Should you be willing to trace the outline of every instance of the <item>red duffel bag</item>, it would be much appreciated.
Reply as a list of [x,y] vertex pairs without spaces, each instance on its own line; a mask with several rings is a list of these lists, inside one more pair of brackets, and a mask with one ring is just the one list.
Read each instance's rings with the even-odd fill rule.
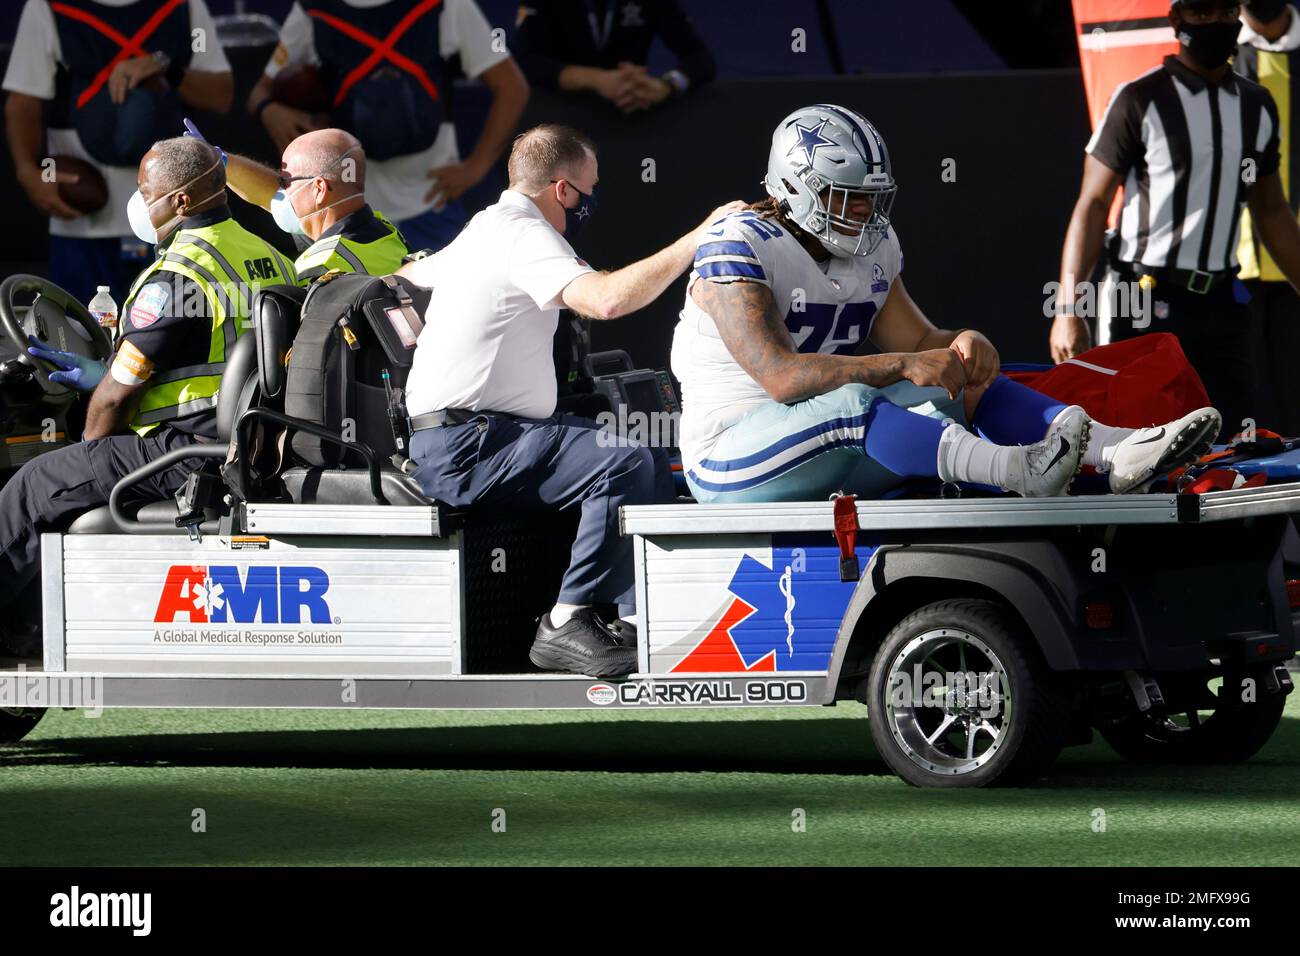
[[1210,405],[1209,397],[1197,373],[1187,360],[1176,336],[1168,333],[1151,333],[1131,339],[1093,348],[1057,366],[1005,365],[1002,370],[1009,377],[1062,402],[1080,405],[1095,419],[1109,425],[1136,428],[1174,420],[1199,408]]

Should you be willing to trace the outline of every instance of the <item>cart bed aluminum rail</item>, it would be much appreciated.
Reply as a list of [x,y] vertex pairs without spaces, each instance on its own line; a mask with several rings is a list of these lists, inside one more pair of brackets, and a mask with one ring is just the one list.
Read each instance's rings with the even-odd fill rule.
[[[1011,528],[1130,524],[1161,525],[1236,520],[1300,511],[1300,483],[1193,494],[1106,495],[1044,498],[901,499],[856,502],[861,530],[949,530],[973,528]],[[834,531],[833,510],[829,501],[762,504],[691,504],[623,507],[620,528],[625,535],[655,536],[659,535]]]

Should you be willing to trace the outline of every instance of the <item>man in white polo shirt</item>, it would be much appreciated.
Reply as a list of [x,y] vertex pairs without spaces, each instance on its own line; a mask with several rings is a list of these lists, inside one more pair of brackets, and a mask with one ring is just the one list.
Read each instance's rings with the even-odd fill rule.
[[[592,421],[555,413],[557,392],[551,345],[561,306],[595,319],[615,319],[648,305],[691,264],[700,233],[741,203],[719,207],[700,226],[652,256],[613,272],[598,272],[576,255],[568,241],[594,211],[598,167],[593,143],[577,130],[545,123],[518,136],[509,159],[510,186],[497,203],[478,213],[452,243],[435,255],[405,266],[400,273],[433,291],[407,387],[415,478],[428,495],[456,507],[484,505],[521,512],[580,509],[578,534],[556,606],[542,620],[529,658],[540,668],[609,677],[630,673],[636,666],[633,579],[630,543],[619,535],[618,514],[621,505],[653,503],[666,486],[651,451],[602,431]],[[592,610],[593,603],[617,603],[621,621],[605,624]]]

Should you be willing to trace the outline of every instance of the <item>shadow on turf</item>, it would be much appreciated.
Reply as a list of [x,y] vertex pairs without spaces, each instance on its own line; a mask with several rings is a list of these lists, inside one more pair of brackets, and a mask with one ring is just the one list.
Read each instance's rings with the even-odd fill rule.
[[890,773],[873,749],[865,720],[847,720],[672,723],[632,721],[395,729],[321,730],[128,735],[44,739],[0,749],[0,766],[85,764],[415,769],[649,772],[700,771],[727,772],[798,772],[853,775]]
[[[799,773],[841,775],[891,775],[877,755],[863,719],[677,723],[639,721],[384,729],[227,732],[53,738],[0,748],[0,766],[91,765],[368,769],[529,770],[631,772]],[[1221,781],[1241,789],[1240,768],[1232,766],[1158,767],[1125,764],[1097,736],[1091,746],[1068,749],[1040,785],[1054,789],[1149,789],[1154,785],[1212,789]],[[1288,718],[1253,764],[1291,773],[1300,762],[1300,719]],[[1274,773],[1259,780],[1263,790],[1274,791]]]

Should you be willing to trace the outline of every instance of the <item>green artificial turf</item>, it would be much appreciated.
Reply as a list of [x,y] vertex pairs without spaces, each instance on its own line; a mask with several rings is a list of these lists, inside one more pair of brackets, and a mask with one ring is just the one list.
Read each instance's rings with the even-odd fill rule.
[[[890,774],[873,751],[862,707],[637,712],[109,711],[94,720],[75,712],[51,712],[23,744],[0,748],[0,865],[372,865],[516,864],[547,865],[773,864],[784,865],[1265,865],[1291,862],[1300,832],[1300,700],[1293,700],[1279,733],[1252,762],[1238,767],[1152,768],[1124,764],[1102,743],[1066,751],[1047,780],[1033,789],[936,791],[912,789]],[[202,810],[207,832],[194,832],[194,811]],[[805,831],[793,828],[795,810],[804,811]],[[504,833],[492,827],[497,810],[504,811]]]

